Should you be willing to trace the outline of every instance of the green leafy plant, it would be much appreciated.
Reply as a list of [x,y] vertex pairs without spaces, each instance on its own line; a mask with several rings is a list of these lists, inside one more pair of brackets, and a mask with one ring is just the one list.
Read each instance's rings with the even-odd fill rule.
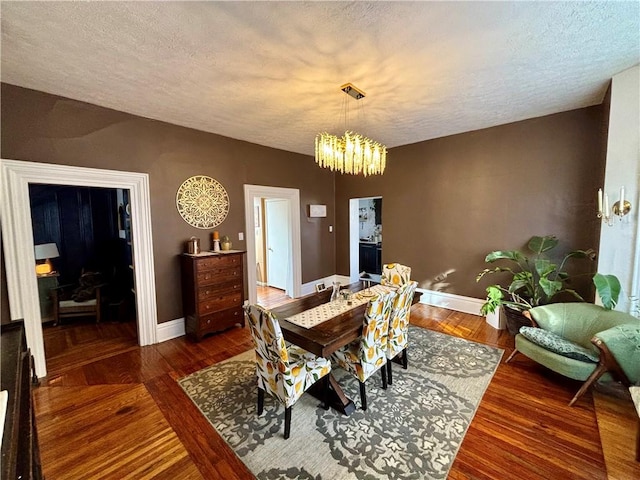
[[552,302],[553,298],[562,293],[567,293],[582,301],[585,301],[576,291],[565,286],[570,279],[569,273],[565,271],[565,265],[571,258],[595,260],[595,253],[592,249],[584,250],[575,250],[566,254],[559,263],[555,263],[547,254],[559,244],[557,237],[550,235],[546,236],[532,236],[527,245],[529,252],[525,254],[517,250],[495,251],[488,254],[484,261],[488,263],[493,263],[497,261],[507,261],[507,266],[498,266],[491,269],[487,268],[478,274],[476,281],[480,281],[484,276],[497,273],[508,273],[512,276],[506,285],[494,284],[487,287],[487,298],[480,311],[484,315],[494,312],[502,305],[521,311]]
[[608,310],[614,309],[617,304],[621,290],[621,286],[618,278],[614,275],[605,275],[598,273],[596,273],[593,278],[593,282],[595,286],[604,308]]

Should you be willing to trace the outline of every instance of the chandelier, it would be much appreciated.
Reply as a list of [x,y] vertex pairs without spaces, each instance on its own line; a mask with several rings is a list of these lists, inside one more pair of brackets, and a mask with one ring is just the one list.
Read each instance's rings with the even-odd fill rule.
[[[320,167],[328,168],[332,171],[357,175],[361,173],[365,176],[383,173],[386,165],[386,146],[352,131],[347,130],[341,138],[323,131],[317,135],[315,141],[315,161]],[[342,85],[341,90],[357,100],[363,99],[366,94],[351,84]],[[345,103],[345,122],[347,109]]]

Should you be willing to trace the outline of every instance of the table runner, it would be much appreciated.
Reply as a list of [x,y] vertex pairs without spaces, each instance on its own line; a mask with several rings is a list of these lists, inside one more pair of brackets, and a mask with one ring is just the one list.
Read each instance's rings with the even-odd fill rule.
[[323,322],[368,302],[372,298],[380,294],[387,293],[391,291],[395,291],[398,287],[390,286],[376,285],[368,289],[353,293],[351,305],[346,301],[341,298],[335,301],[326,303],[287,318],[288,321],[304,328],[311,328]]

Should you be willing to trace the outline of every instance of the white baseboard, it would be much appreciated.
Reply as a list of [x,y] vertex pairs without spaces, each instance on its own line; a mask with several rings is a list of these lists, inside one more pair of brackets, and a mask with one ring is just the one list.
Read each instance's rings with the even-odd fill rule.
[[186,332],[185,327],[185,318],[179,318],[177,319],[162,323],[157,325],[157,339],[158,343],[173,339],[185,335]]
[[[482,306],[486,300],[443,292],[429,290],[418,288],[417,291],[422,292],[420,303],[431,305],[478,316],[483,316],[480,312]],[[486,316],[486,320],[489,325],[497,329],[505,329],[504,323],[500,317],[499,312],[495,312]]]
[[[417,291],[422,293],[420,303],[431,305],[465,313],[481,316],[480,309],[485,300],[442,292],[434,291],[418,288]],[[162,323],[157,325],[157,339],[158,343],[173,339],[185,335],[185,318],[179,318],[171,321]],[[301,291],[302,297],[315,292],[315,285],[318,283],[324,283],[329,289],[334,281],[340,282],[341,285],[350,285],[349,276],[333,275],[328,277],[307,283],[302,285]],[[498,311],[494,313],[486,316],[486,320],[489,325],[497,329],[505,329],[504,321]]]
[[324,283],[326,288],[331,289],[333,282],[339,282],[343,286],[349,285],[351,283],[348,276],[337,275],[333,275],[327,277],[303,284],[302,283],[301,290],[301,296],[309,295],[316,292],[316,284],[320,283]]

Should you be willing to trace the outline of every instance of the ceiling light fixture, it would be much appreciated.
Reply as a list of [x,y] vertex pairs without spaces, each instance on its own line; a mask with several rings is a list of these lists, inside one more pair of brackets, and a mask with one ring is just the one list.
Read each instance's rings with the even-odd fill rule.
[[[346,130],[344,136],[339,138],[326,132],[318,134],[315,140],[315,159],[318,166],[335,171],[356,175],[362,173],[364,176],[383,173],[386,165],[386,146],[352,131]],[[357,100],[365,98],[365,93],[353,85],[349,83],[341,87],[341,91]],[[348,116],[348,110],[346,100],[344,104],[345,124]]]

